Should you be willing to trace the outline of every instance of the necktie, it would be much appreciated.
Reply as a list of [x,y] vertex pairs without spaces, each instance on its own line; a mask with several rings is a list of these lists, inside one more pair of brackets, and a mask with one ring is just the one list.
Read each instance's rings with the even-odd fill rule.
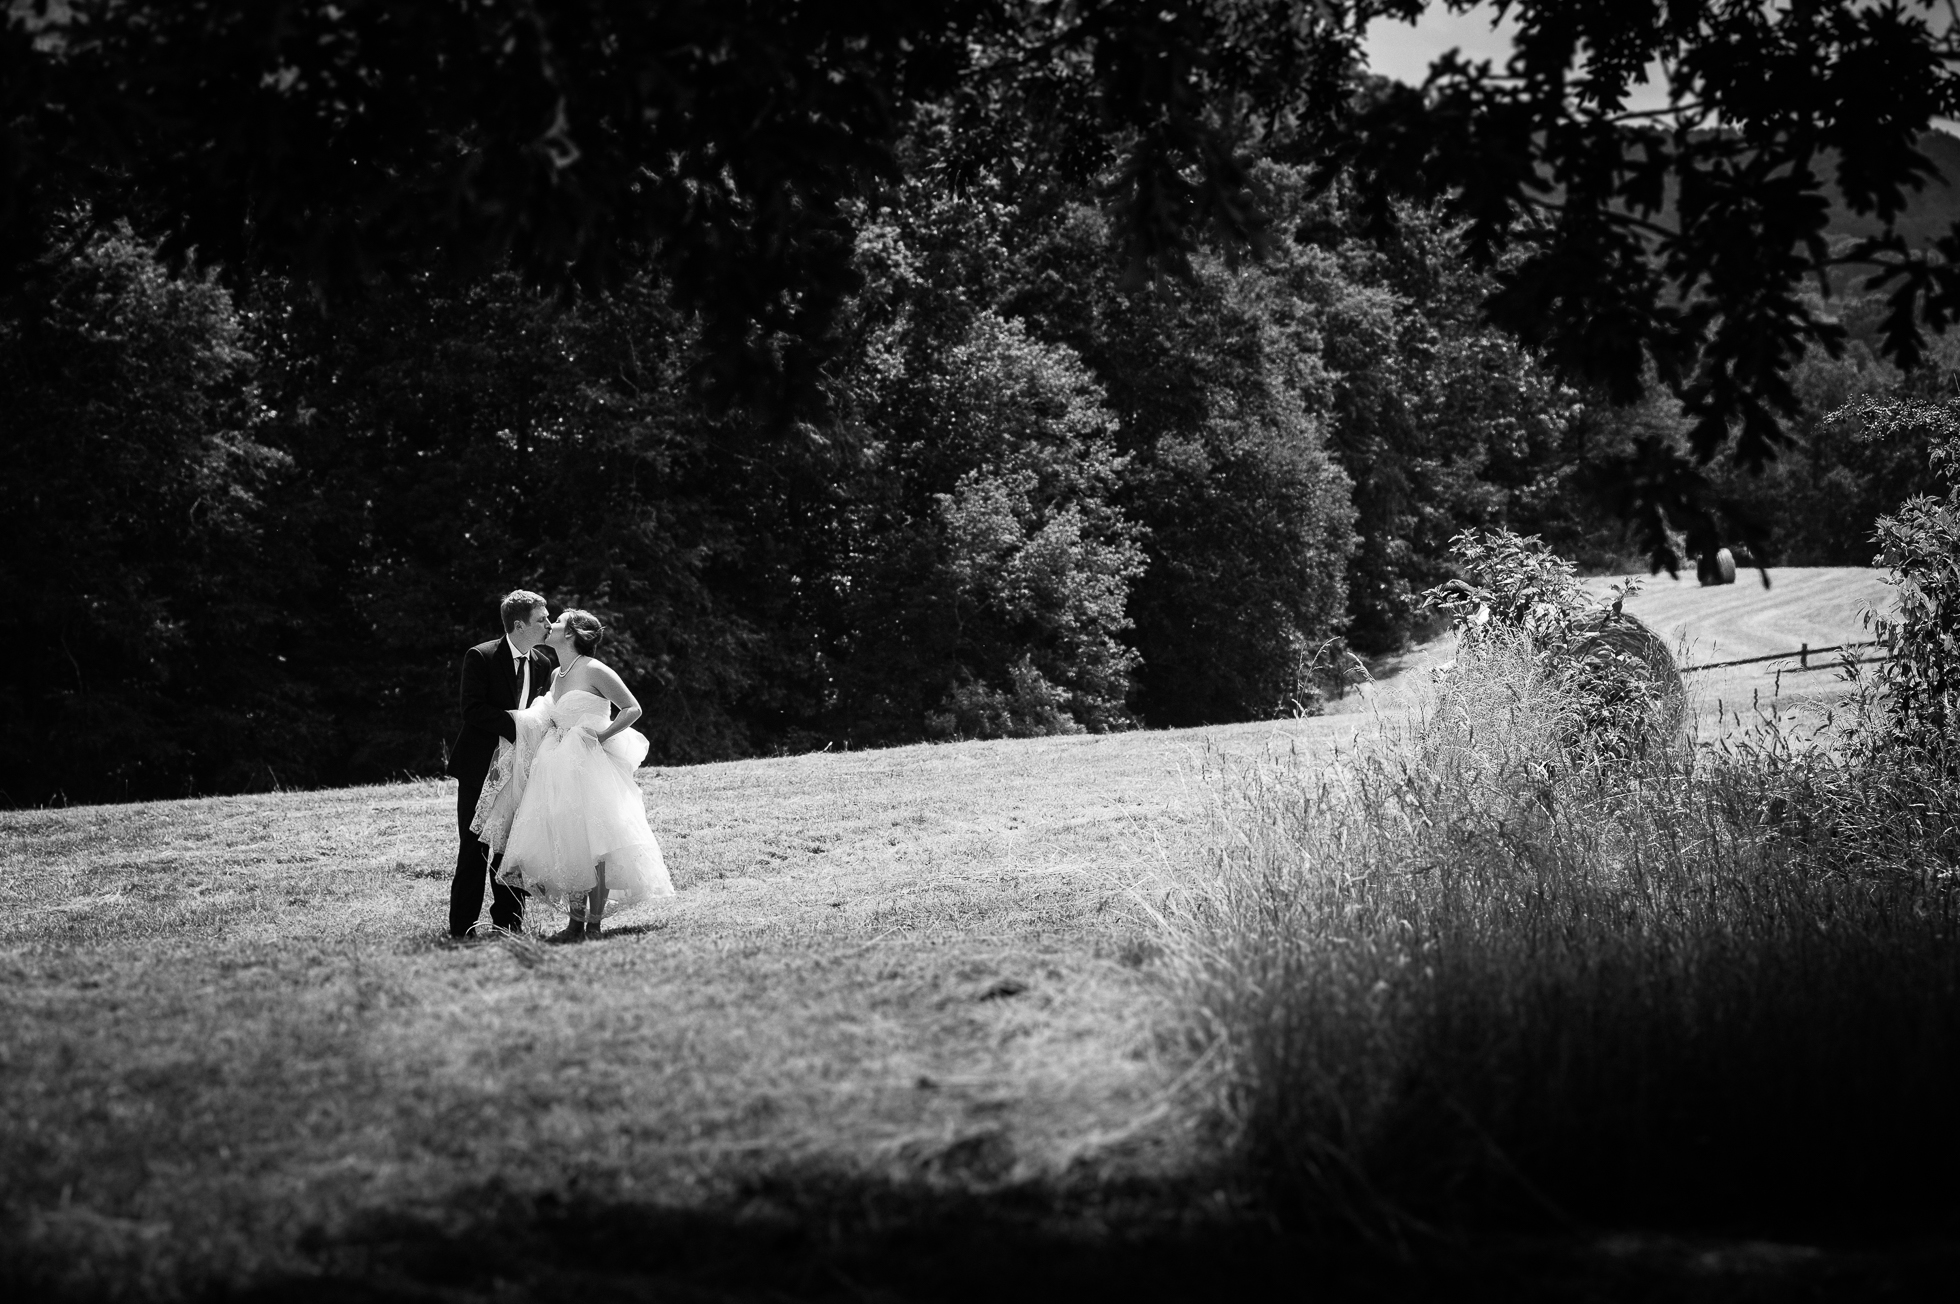
[[528,696],[530,684],[529,663],[528,656],[519,655],[514,657],[514,669],[519,681],[518,708],[522,709],[528,705]]

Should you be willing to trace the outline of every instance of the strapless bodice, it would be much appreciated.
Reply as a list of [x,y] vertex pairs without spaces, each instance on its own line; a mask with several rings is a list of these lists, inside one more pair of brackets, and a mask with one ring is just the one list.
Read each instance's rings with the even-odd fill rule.
[[552,722],[561,729],[571,729],[583,724],[593,724],[602,729],[611,719],[611,702],[603,696],[586,690],[568,690],[555,701],[547,697],[539,700],[547,702],[547,713]]

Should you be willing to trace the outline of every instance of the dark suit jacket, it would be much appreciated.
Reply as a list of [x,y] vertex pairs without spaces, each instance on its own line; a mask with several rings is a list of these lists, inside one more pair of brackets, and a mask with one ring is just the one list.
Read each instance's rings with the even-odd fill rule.
[[531,665],[530,693],[523,702],[518,700],[522,681],[502,637],[467,649],[462,659],[460,692],[462,727],[450,755],[448,773],[466,783],[481,782],[486,775],[500,736],[515,742],[515,724],[506,712],[521,709],[548,691],[556,662],[551,650],[538,646],[529,654]]

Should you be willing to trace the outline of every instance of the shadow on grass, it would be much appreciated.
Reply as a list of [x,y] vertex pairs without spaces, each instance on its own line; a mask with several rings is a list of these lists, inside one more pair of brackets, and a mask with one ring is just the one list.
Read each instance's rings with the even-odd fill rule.
[[[745,1301],[1221,1300],[1283,1298],[1379,1301],[1493,1299],[1513,1301],[1917,1300],[1942,1295],[1960,1269],[1960,1240],[1887,1247],[1835,1248],[1631,1236],[1440,1241],[1394,1257],[1289,1235],[1210,1190],[1095,1183],[1074,1191],[1030,1185],[979,1193],[818,1174],[759,1179],[723,1209],[684,1209],[551,1196],[524,1198],[493,1186],[460,1196],[446,1208],[371,1216],[334,1238],[315,1236],[303,1247],[319,1271],[210,1290],[204,1297],[233,1304],[327,1304],[373,1300],[410,1304],[454,1299]],[[0,1287],[13,1299],[58,1299],[42,1280],[0,1270]]]
[[619,926],[605,924],[599,941],[640,936],[666,931],[671,927],[671,921],[662,919]]
[[[450,1210],[461,1217],[378,1216],[339,1240],[308,1247],[329,1270],[321,1279],[276,1281],[234,1299],[339,1301],[360,1299],[435,1300],[457,1290],[541,1300],[642,1299],[711,1300],[786,1299],[891,1300],[1196,1298],[1266,1282],[1283,1260],[1280,1241],[1251,1221],[1072,1205],[1043,1190],[1017,1189],[978,1195],[816,1176],[760,1180],[724,1209],[690,1210],[545,1197],[533,1201],[482,1191],[477,1211]],[[1138,1193],[1139,1204],[1154,1204],[1159,1193]]]

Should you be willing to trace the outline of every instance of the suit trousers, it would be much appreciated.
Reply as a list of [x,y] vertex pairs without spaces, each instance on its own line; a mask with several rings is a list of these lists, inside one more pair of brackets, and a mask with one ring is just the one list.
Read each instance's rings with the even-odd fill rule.
[[471,779],[459,781],[458,802],[459,848],[456,869],[450,892],[449,932],[452,937],[464,937],[476,925],[482,905],[487,878],[492,896],[490,914],[492,925],[514,930],[521,929],[525,894],[497,880],[489,846],[479,840],[469,827],[488,773],[479,773]]

